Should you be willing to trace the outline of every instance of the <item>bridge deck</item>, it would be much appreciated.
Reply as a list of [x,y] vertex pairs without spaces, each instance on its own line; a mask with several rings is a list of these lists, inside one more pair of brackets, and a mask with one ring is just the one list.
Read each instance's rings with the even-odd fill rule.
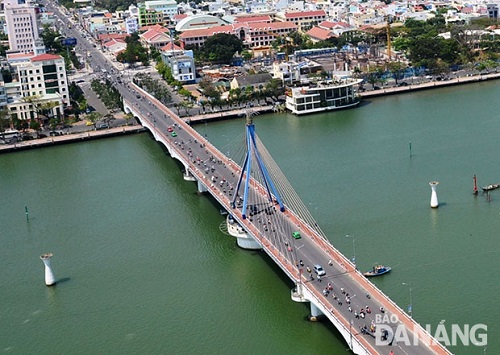
[[[351,349],[355,341],[359,353],[386,354],[392,351],[396,354],[451,354],[442,345],[438,343],[394,303],[356,270],[355,266],[290,209],[280,212],[271,201],[266,205],[259,205],[250,218],[243,219],[239,208],[232,209],[231,204],[241,167],[227,157],[181,119],[151,96],[135,87],[144,97],[140,102],[134,105],[124,98],[125,106],[137,116],[145,126],[151,130],[156,139],[166,145],[172,156],[180,160],[186,168],[226,210],[230,212],[245,230],[260,242],[264,250],[297,285],[299,290],[303,289],[313,303],[321,309],[329,319],[337,320],[337,327],[349,332]],[[392,329],[403,327],[412,344],[400,341],[389,346],[377,344],[373,336],[361,332],[361,328],[375,322],[377,315],[397,318],[398,322],[389,324]],[[312,269],[314,264],[321,264],[327,273],[321,280],[311,278],[306,266]],[[255,196],[264,194],[263,188],[256,182],[252,180],[251,193]],[[362,318],[354,315],[367,307],[371,308],[371,313]],[[302,238],[297,240],[291,238],[291,231],[300,231]],[[334,288],[327,296],[323,292],[328,283]],[[173,137],[168,128],[173,126],[177,136]],[[298,260],[302,260],[305,266],[298,265]],[[345,298],[349,295],[350,306]],[[384,314],[380,311],[383,306]],[[149,111],[153,114],[144,114]],[[135,97],[136,93],[130,93]]]

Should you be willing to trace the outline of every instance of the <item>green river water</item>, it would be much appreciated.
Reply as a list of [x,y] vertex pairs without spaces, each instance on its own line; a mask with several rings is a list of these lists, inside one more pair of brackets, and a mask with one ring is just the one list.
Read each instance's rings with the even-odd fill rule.
[[[290,301],[292,284],[264,253],[240,250],[233,239],[218,230],[224,219],[212,198],[197,195],[195,183],[183,181],[180,168],[148,134],[129,136],[0,155],[0,353],[29,354],[343,354],[348,346],[330,324],[307,322],[308,306]],[[499,183],[500,87],[497,82],[365,100],[358,109],[299,117],[291,115],[262,115],[255,118],[257,133],[332,243],[349,257],[353,255],[353,235],[358,268],[367,270],[376,262],[392,266],[393,273],[373,281],[405,310],[410,301],[409,287],[401,284],[412,284],[413,315],[422,325],[455,324],[487,324],[488,346],[450,346],[456,354],[500,354],[497,299],[500,292],[499,277],[494,275],[500,256],[500,191],[491,191],[489,200],[481,193],[472,195],[472,176],[477,173],[479,185]],[[195,127],[224,152],[244,130],[243,118]],[[53,252],[52,266],[59,281],[56,287],[46,288],[40,253]],[[438,180],[439,209],[431,209],[429,181]],[[26,220],[24,206],[28,206],[30,220]]]

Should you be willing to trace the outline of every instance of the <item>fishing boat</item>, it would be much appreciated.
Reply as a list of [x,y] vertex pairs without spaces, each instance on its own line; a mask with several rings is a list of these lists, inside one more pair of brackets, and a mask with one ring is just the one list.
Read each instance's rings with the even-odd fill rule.
[[381,265],[377,265],[373,267],[374,268],[370,271],[365,272],[362,274],[366,277],[373,277],[382,275],[390,272],[392,269],[393,268]]
[[481,187],[483,191],[489,191],[494,190],[500,187],[500,184],[492,184],[485,186]]

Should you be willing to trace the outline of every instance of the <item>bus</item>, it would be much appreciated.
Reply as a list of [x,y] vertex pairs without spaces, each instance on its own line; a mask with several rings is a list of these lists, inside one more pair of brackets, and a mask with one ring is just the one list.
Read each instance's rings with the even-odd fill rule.
[[13,141],[17,141],[20,140],[21,136],[20,132],[18,130],[12,129],[8,129],[3,132],[0,131],[0,143],[9,143]]

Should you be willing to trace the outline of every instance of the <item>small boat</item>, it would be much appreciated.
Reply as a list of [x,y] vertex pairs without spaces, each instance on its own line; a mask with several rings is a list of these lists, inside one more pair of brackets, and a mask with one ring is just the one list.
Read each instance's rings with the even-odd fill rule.
[[481,187],[483,191],[489,191],[494,190],[500,187],[500,184],[492,184],[485,186]]
[[374,268],[370,271],[365,272],[362,274],[366,277],[373,277],[382,275],[390,272],[392,269],[393,268],[381,265],[377,265],[373,267]]

